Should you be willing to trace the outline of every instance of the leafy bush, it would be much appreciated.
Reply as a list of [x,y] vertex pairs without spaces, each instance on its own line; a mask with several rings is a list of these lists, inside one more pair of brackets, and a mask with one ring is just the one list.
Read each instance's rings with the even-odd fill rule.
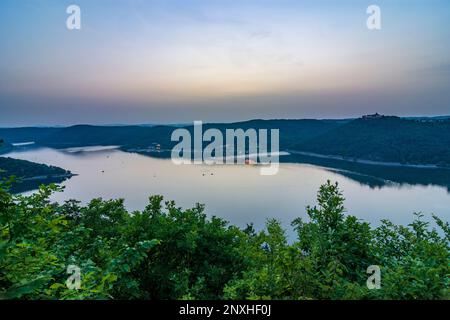
[[[289,244],[285,231],[277,220],[269,220],[265,230],[256,233],[251,225],[242,230],[216,217],[208,218],[202,205],[186,210],[176,207],[174,202],[163,203],[162,196],[152,196],[145,210],[128,213],[122,200],[110,200],[94,199],[84,207],[74,200],[59,204],[49,201],[51,194],[62,189],[54,185],[44,186],[31,196],[13,195],[9,192],[10,182],[0,183],[0,298],[7,299],[445,299],[449,298],[449,224],[434,216],[435,221],[442,231],[431,230],[420,214],[409,226],[397,226],[384,220],[379,228],[372,229],[369,224],[345,214],[343,197],[337,184],[325,183],[318,192],[317,207],[307,207],[308,221],[297,219],[292,223],[298,235],[298,241]],[[379,265],[381,269],[381,289],[369,290],[366,285],[367,275],[366,270],[369,265]],[[77,265],[81,270],[81,288],[71,291],[66,285],[68,265]]]

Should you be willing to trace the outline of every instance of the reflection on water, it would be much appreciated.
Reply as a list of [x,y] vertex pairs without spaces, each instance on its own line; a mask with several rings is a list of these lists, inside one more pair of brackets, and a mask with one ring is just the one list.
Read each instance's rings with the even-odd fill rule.
[[[349,213],[377,225],[380,219],[390,219],[395,223],[406,224],[411,221],[413,212],[422,212],[428,216],[433,212],[448,222],[450,215],[450,195],[448,188],[450,179],[446,176],[433,182],[431,170],[423,171],[423,177],[419,177],[418,172],[407,171],[396,171],[391,168],[380,168],[368,166],[351,167],[351,163],[343,164],[338,168],[336,164],[326,163],[315,163],[329,169],[305,163],[282,163],[276,176],[260,176],[260,167],[231,165],[210,166],[202,165],[186,165],[176,166],[168,159],[159,159],[109,148],[61,151],[38,147],[18,149],[6,156],[62,167],[78,175],[62,183],[65,187],[65,192],[54,195],[54,200],[61,201],[74,198],[85,202],[96,197],[109,198],[124,198],[127,208],[131,210],[141,210],[146,206],[149,195],[160,194],[169,200],[175,200],[178,206],[191,207],[197,202],[204,203],[208,214],[218,216],[242,227],[252,222],[260,229],[267,219],[274,217],[282,221],[286,226],[297,217],[306,217],[305,206],[315,204],[315,197],[320,185],[328,179],[339,182],[346,198],[346,207]],[[314,163],[311,159],[297,159],[295,160]],[[293,161],[287,157],[284,161]]]
[[429,168],[397,167],[393,167],[377,165],[371,165],[346,161],[342,161],[301,155],[289,155],[291,156],[281,158],[286,162],[305,163],[321,166],[339,173],[361,183],[374,187],[382,187],[394,184],[431,185],[441,186],[446,188],[450,193],[450,169],[440,168],[442,169]]

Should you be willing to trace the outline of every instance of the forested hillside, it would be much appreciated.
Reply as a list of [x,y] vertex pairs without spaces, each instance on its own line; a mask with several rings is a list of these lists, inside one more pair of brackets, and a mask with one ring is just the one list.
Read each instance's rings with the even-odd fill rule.
[[[450,271],[450,255],[449,251],[450,229],[449,224],[435,218],[442,231],[432,230],[419,216],[408,226],[397,226],[385,220],[377,229],[344,212],[344,199],[337,185],[328,182],[319,189],[316,206],[306,208],[308,220],[297,219],[291,223],[299,235],[294,243],[288,243],[285,231],[277,220],[269,220],[265,230],[257,232],[250,226],[242,230],[216,217],[208,218],[201,205],[185,210],[168,201],[164,208],[162,196],[151,197],[145,210],[131,214],[125,209],[123,200],[108,200],[94,199],[84,207],[74,200],[62,204],[50,203],[49,198],[56,187],[43,187],[31,196],[13,196],[8,191],[8,185],[0,183],[0,292],[0,299],[446,299],[450,298],[448,275]],[[69,265],[80,268],[81,281],[80,290],[69,289],[65,282],[68,278],[67,269]],[[366,284],[368,278],[367,267],[377,265],[381,271],[381,286],[377,289],[369,289]]]
[[[44,165],[23,160],[8,158],[10,157],[0,157],[0,182],[5,181],[13,177],[16,179],[16,183],[12,186],[11,191],[18,192],[23,192],[37,188],[42,183],[53,183],[61,182],[72,176],[71,172],[57,167]],[[0,137],[0,155],[2,152],[8,152],[12,150],[12,146],[8,144]]]
[[1,137],[0,140],[0,154],[5,153],[6,153],[12,150],[12,145],[10,143],[6,143]]
[[292,146],[292,150],[306,151],[326,155],[336,155],[351,159],[362,159],[385,162],[398,162],[404,164],[434,164],[444,166],[450,166],[450,121],[424,121],[408,120],[395,117],[384,117],[357,119],[309,140],[301,142]]
[[[383,162],[395,162],[403,164],[429,164],[443,166],[450,166],[450,120],[444,117],[434,118],[403,119],[398,117],[382,116],[376,116],[350,120],[254,120],[245,122],[204,124],[204,131],[210,128],[217,128],[223,132],[227,129],[280,129],[280,149],[285,150],[290,150],[342,157],[349,160],[359,159]],[[176,127],[168,126],[98,126],[78,125],[65,128],[34,128],[0,129],[0,133],[5,137],[6,142],[19,142],[34,141],[39,145],[55,148],[62,148],[101,145],[117,145],[126,151],[136,151],[145,150],[157,143],[161,149],[170,150],[176,143],[171,141],[171,134]],[[184,127],[193,133],[193,126]]]
[[[58,148],[76,147],[94,145],[117,145],[121,146],[125,149],[134,148],[148,148],[151,144],[156,143],[160,144],[164,148],[170,148],[177,143],[171,142],[171,134],[175,128],[170,126],[154,126],[150,127],[140,126],[98,126],[79,125],[66,128],[61,128],[56,131],[52,131],[47,134],[41,136],[35,140],[38,144]],[[252,120],[252,121],[224,124],[225,123],[204,124],[203,129],[204,131],[210,128],[215,128],[224,132],[227,129],[235,129],[240,128],[246,130],[250,128],[261,129],[281,129],[280,142],[282,146],[287,147],[297,142],[306,140],[320,135],[345,123],[345,121],[331,120]],[[186,127],[193,135],[193,126],[186,126]],[[27,135],[22,132],[23,136]]]
[[12,143],[18,143],[38,141],[53,133],[57,132],[62,128],[54,128],[50,127],[46,128],[30,127],[23,127],[19,128],[0,128],[0,136],[5,142]]
[[49,178],[59,176],[70,176],[70,171],[65,170],[60,168],[43,164],[33,163],[33,162],[5,157],[0,157],[0,179],[9,178],[7,177],[14,176],[20,179],[32,179],[41,177],[45,178]]

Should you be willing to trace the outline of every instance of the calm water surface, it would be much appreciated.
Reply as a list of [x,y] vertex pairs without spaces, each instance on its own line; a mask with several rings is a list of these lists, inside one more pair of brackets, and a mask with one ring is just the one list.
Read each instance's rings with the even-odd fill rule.
[[70,170],[77,175],[62,183],[65,187],[65,192],[54,195],[53,200],[62,201],[74,198],[85,203],[92,198],[101,197],[105,199],[124,198],[128,210],[141,210],[147,205],[149,195],[161,194],[168,200],[175,200],[177,205],[185,208],[191,207],[197,202],[205,204],[208,215],[216,215],[242,227],[251,222],[259,229],[263,226],[267,218],[278,218],[286,227],[296,217],[306,217],[306,205],[315,205],[315,197],[320,185],[329,180],[338,182],[344,193],[347,212],[378,226],[380,219],[389,219],[395,223],[404,224],[411,222],[413,212],[423,212],[428,220],[432,212],[446,221],[450,221],[450,194],[446,187],[405,184],[388,184],[382,187],[371,187],[324,168],[306,164],[281,164],[278,174],[274,176],[261,176],[258,167],[248,166],[236,166],[174,165],[170,159],[158,159],[105,147],[95,148],[90,147],[65,150],[57,150],[45,148],[26,148],[9,153],[5,156],[58,166]]

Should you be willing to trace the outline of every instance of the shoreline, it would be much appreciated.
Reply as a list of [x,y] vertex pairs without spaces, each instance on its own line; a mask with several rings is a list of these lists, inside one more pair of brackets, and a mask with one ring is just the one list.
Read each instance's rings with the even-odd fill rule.
[[[353,159],[346,159],[341,156],[326,155],[308,152],[298,151],[287,149],[279,152],[286,152],[289,154],[281,156],[295,155],[299,155],[308,156],[316,158],[326,159],[366,165],[377,166],[391,167],[404,168],[427,169],[439,169],[450,170],[450,167],[445,167],[432,164],[404,164],[397,162],[388,162],[359,159],[351,160]],[[122,151],[127,152],[135,153],[152,157],[152,156],[160,158],[170,158],[170,154],[171,150],[163,150],[157,151],[145,149],[121,149]],[[282,162],[280,159],[280,163]]]
[[342,156],[326,155],[309,152],[298,151],[292,150],[287,149],[286,151],[293,155],[297,154],[298,155],[308,156],[318,158],[334,160],[342,161],[350,163],[364,164],[369,165],[391,167],[400,167],[422,169],[445,169],[450,170],[450,168],[436,165],[432,164],[405,164],[397,162],[389,162],[377,161],[361,159],[347,159]]
[[69,174],[51,175],[45,175],[29,177],[25,178],[21,178],[22,181],[32,181],[38,180],[57,179],[62,179],[60,178],[68,179],[78,175],[76,174],[71,173]]
[[[439,169],[450,170],[450,167],[436,165],[434,164],[413,164],[396,162],[382,161],[378,161],[363,159],[352,159],[341,156],[333,155],[327,155],[310,152],[285,149],[284,151],[280,151],[281,153],[286,152],[289,154],[281,156],[298,155],[307,156],[315,158],[342,161],[348,163],[361,164],[365,165],[378,166],[404,168],[427,169]],[[140,154],[142,155],[159,158],[169,158],[172,150],[166,149],[155,150],[151,148],[131,148],[120,146],[100,146],[103,147],[97,151],[114,150],[120,150],[124,152]],[[81,147],[63,148],[63,149],[52,147],[48,147],[52,149],[65,150],[71,152],[78,151],[85,148],[95,148],[99,146],[85,146]],[[11,148],[10,150],[0,150],[0,156],[5,156],[15,148]],[[39,176],[39,177],[26,178],[30,180],[36,180],[43,177]],[[60,177],[71,177],[77,174],[73,174],[71,175],[63,175]]]

